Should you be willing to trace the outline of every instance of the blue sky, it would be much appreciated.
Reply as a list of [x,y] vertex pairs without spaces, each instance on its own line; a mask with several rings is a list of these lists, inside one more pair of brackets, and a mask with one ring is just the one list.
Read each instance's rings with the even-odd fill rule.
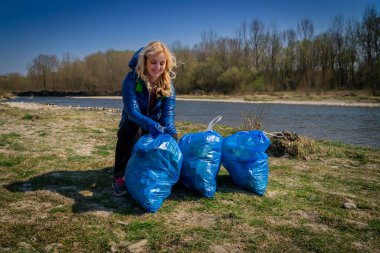
[[124,50],[128,49],[135,50],[153,40],[160,40],[169,45],[175,41],[180,41],[186,45],[192,46],[200,41],[200,32],[213,30],[220,36],[236,37],[236,33],[244,20],[249,23],[254,17],[260,19],[268,26],[274,23],[281,31],[290,28],[296,29],[298,22],[303,18],[308,17],[314,22],[315,34],[326,31],[330,24],[333,17],[337,15],[342,15],[346,18],[354,18],[361,20],[362,14],[366,6],[374,3],[379,11],[380,0],[247,0],[114,0],[0,0],[0,74],[12,72],[26,73],[26,65],[41,53],[48,54],[55,54],[60,59],[63,53],[68,52],[79,58],[100,51],[105,51],[109,49]]

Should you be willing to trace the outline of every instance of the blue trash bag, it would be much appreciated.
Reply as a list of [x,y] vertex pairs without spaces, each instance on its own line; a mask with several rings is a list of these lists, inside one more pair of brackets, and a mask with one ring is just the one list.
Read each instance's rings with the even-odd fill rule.
[[253,130],[251,131],[241,131],[227,137],[223,141],[222,161],[224,166],[230,174],[235,184],[243,188],[253,192],[263,197],[268,183],[268,156],[265,152],[270,145],[270,141],[266,135],[261,130]]
[[182,154],[174,138],[167,134],[161,134],[154,138],[148,133],[140,138],[135,145],[132,151],[132,155],[127,165],[125,173],[125,182],[128,191],[132,198],[142,206],[147,212],[156,212],[162,205],[165,199],[170,196],[172,187],[176,183],[178,182],[183,158]]
[[178,145],[183,153],[183,160],[179,182],[188,189],[196,192],[205,197],[210,198],[214,197],[216,189],[216,178],[219,172],[222,159],[221,160],[222,151],[223,137],[217,132],[211,129],[215,124],[222,119],[222,116],[218,116],[210,122],[205,132],[191,133],[185,135],[180,139]]
[[205,132],[191,133],[184,135],[178,143],[183,155],[183,160],[179,182],[188,189],[196,192],[207,198],[214,197],[217,185],[216,178],[221,166],[222,145],[223,139],[221,135],[211,128],[223,117],[220,116],[211,121]]

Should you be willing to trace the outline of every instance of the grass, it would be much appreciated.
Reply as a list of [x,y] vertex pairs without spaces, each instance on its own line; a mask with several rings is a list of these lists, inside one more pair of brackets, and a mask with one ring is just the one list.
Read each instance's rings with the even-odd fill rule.
[[[218,189],[213,199],[206,199],[176,186],[159,211],[154,214],[144,212],[133,199],[113,197],[110,187],[119,112],[61,108],[50,106],[35,106],[0,104],[0,220],[0,252],[115,252],[141,251],[156,252],[366,252],[377,252],[380,247],[380,167],[380,150],[349,145],[338,142],[304,140],[297,144],[297,152],[304,147],[313,147],[308,151],[306,160],[299,156],[269,157],[270,172],[268,188],[264,198],[246,191],[234,185],[227,171],[223,167],[218,176]],[[207,128],[203,125],[176,121],[179,135]],[[234,133],[237,129],[217,125],[216,130],[224,136]],[[342,208],[342,203],[347,200],[353,201],[358,208],[350,210]]]

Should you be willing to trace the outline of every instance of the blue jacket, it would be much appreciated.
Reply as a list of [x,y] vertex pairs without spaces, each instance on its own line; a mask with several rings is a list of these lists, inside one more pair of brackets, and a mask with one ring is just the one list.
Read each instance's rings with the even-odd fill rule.
[[142,48],[137,51],[129,62],[129,66],[131,70],[127,75],[123,82],[122,89],[123,107],[120,126],[126,122],[130,121],[136,124],[148,132],[150,122],[153,121],[158,122],[164,127],[174,123],[175,98],[176,96],[172,82],[171,87],[173,93],[171,97],[162,97],[158,98],[154,106],[150,109],[148,109],[150,96],[147,88],[145,82],[140,79],[135,71],[137,64],[138,57],[143,48]]

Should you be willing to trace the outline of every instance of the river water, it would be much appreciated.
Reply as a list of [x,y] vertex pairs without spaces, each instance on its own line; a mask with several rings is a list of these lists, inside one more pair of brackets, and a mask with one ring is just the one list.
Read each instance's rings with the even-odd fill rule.
[[[331,106],[317,105],[260,104],[228,103],[196,101],[182,101],[178,100],[176,103],[176,120],[207,124],[211,120],[216,116],[222,115],[224,119],[218,124],[236,127],[242,125],[244,120],[247,116],[257,116],[261,115],[262,127],[265,131],[270,132],[287,130],[316,139],[335,140],[351,144],[380,148],[380,107]],[[67,106],[94,107],[122,108],[122,101],[119,97],[114,99],[88,98],[56,97],[17,97],[6,102],[29,102]]]

